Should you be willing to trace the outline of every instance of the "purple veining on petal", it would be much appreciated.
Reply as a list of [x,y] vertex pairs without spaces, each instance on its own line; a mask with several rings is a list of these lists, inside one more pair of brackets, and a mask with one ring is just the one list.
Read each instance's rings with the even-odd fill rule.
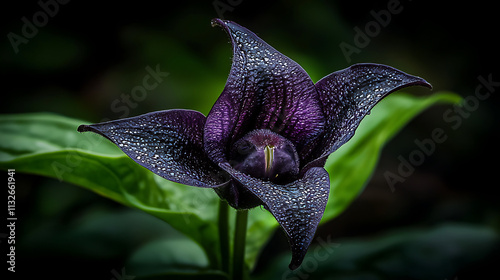
[[324,120],[317,93],[313,83],[307,74],[299,65],[270,46],[249,30],[233,22],[216,19],[212,24],[220,26],[229,34],[233,47],[233,64],[224,90],[207,117],[207,121],[205,129],[205,148],[211,159],[215,162],[222,162],[227,160],[230,146],[250,131],[254,129],[268,129],[281,135],[293,142],[300,155],[302,147],[317,137],[323,130]]

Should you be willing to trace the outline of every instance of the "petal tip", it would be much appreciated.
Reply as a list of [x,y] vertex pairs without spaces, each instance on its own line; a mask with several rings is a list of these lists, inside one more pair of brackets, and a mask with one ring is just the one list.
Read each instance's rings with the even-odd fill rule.
[[421,86],[429,89],[430,90],[434,89],[433,88],[433,86],[428,82],[424,79],[420,77],[416,76],[411,76],[416,80],[414,81],[409,83],[404,86],[404,87],[417,86]]
[[290,270],[295,270],[300,267],[305,257],[306,253],[305,251],[303,252],[298,253],[294,253],[293,252],[291,261],[288,267],[289,267]]
[[298,265],[293,262],[292,261],[289,265],[289,269],[291,270],[295,270],[301,265]]
[[290,270],[294,270],[298,269],[301,265],[305,257],[305,252],[301,253],[297,253],[299,254],[294,253],[292,254],[292,258],[288,267],[289,267]]
[[371,63],[358,63],[350,66],[348,69],[380,69],[377,71],[387,71],[401,74],[407,78],[405,79],[409,79],[407,83],[403,86],[405,87],[412,86],[422,86],[431,89],[433,88],[431,84],[424,79],[420,77],[408,74],[391,66],[383,65],[385,64]]
[[218,18],[214,18],[212,19],[211,20],[211,26],[214,27],[218,25],[219,25],[219,23],[220,19]]
[[84,132],[90,131],[91,129],[89,125],[80,125],[77,129],[77,131],[81,133]]
[[421,79],[420,83],[418,83],[418,85],[426,87],[430,89],[431,91],[433,88],[433,86],[428,82],[422,78]]
[[214,27],[219,26],[223,27],[225,23],[224,20],[223,20],[219,18],[213,18],[211,21],[211,26]]
[[404,73],[407,75],[414,81],[407,84],[409,85],[406,86],[420,86],[425,87],[431,90],[433,89],[433,86],[423,78],[419,77],[420,76],[415,76],[408,74]]

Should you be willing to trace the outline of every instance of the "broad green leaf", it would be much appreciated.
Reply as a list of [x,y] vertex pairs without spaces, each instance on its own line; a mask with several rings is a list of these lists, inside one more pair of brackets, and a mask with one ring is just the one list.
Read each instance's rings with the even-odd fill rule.
[[375,106],[370,115],[364,118],[351,140],[345,144],[330,156],[325,167],[330,175],[330,194],[327,206],[322,221],[325,222],[337,216],[344,211],[361,192],[375,169],[381,151],[384,145],[413,118],[428,107],[438,103],[449,104],[458,103],[461,99],[458,95],[447,92],[443,92],[424,97],[418,97],[402,93],[392,94]]
[[[215,225],[216,204],[210,201],[216,197],[213,191],[185,186],[158,179],[156,175],[135,163],[108,141],[101,137],[78,133],[75,129],[83,122],[50,114],[29,114],[0,116],[0,168],[8,169],[51,177],[81,186],[125,205],[143,210],[163,220],[202,246],[214,268],[218,264],[218,231]],[[197,209],[191,206],[200,201],[206,201],[204,209]]]
[[[111,156],[121,156],[122,152],[113,144],[102,137],[90,134],[82,135],[75,130],[82,121],[46,113],[28,113],[30,114],[8,115],[0,115],[1,134],[0,135],[0,162],[5,162],[29,155],[40,154],[59,151],[71,148],[91,152],[97,154]],[[78,160],[69,156],[64,165],[69,167],[78,165]]]

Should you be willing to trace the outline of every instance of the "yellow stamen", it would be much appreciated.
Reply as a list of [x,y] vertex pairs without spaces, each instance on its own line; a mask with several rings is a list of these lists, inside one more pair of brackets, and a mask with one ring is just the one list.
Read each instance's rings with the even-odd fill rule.
[[264,148],[265,160],[265,170],[266,174],[269,174],[271,171],[273,165],[274,159],[274,151],[275,147],[271,146],[267,146]]

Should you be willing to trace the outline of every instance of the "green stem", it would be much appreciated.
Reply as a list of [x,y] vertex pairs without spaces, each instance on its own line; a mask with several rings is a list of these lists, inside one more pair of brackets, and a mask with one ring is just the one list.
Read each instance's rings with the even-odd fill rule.
[[232,278],[234,280],[239,280],[243,279],[244,269],[245,261],[244,263],[246,236],[247,230],[248,210],[238,210],[236,216],[236,225],[234,239],[233,263]]
[[229,206],[226,201],[220,200],[219,209],[218,223],[219,229],[219,237],[221,257],[221,270],[229,274],[230,249],[229,240],[229,220],[228,222]]

